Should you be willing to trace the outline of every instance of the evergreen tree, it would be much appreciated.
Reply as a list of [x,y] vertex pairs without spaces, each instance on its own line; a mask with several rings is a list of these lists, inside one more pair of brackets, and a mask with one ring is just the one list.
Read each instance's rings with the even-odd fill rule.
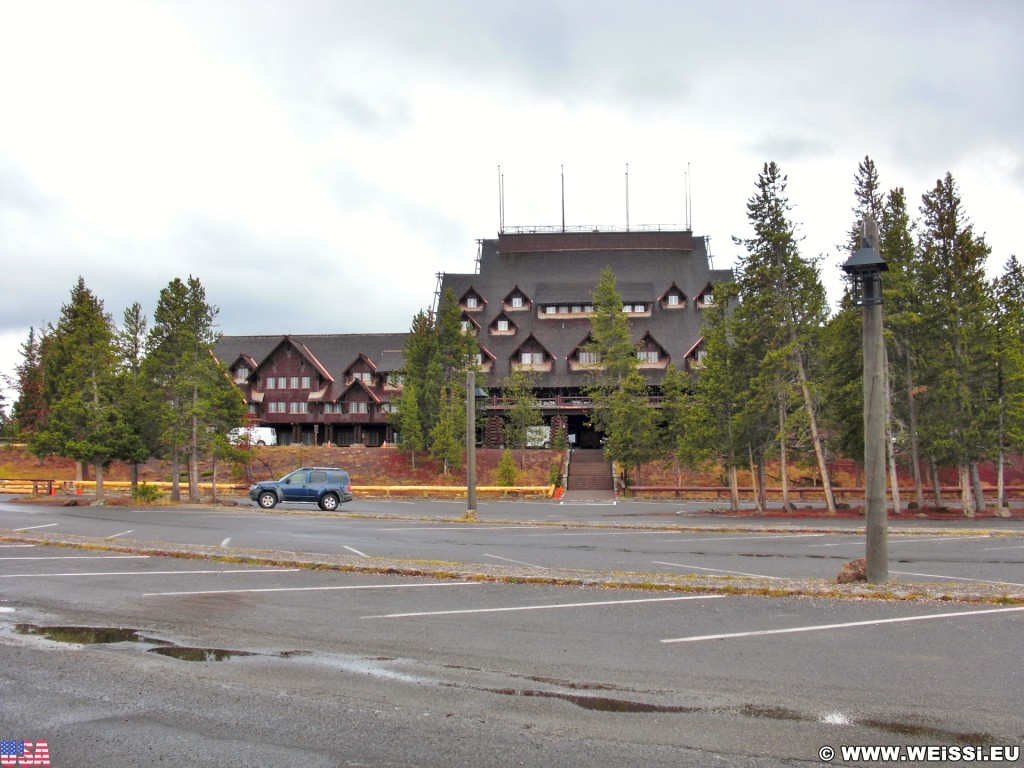
[[411,460],[415,466],[415,451],[428,447],[429,439],[439,414],[442,379],[438,338],[432,316],[422,309],[414,318],[404,347],[404,364],[402,372],[402,388],[398,406],[401,441],[410,451]]
[[[226,375],[223,368],[213,356],[211,350],[218,337],[213,324],[219,310],[207,302],[204,288],[198,278],[190,276],[187,283],[175,277],[161,292],[154,316],[154,323],[147,340],[147,356],[143,367],[147,380],[160,394],[160,439],[172,455],[172,500],[180,500],[179,471],[181,458],[187,459],[190,502],[199,502],[199,458],[211,445],[211,428],[220,420],[218,410],[224,403],[220,392]],[[236,425],[243,420],[240,414]]]
[[[697,434],[689,442],[707,447],[726,470],[730,489],[731,509],[739,511],[738,468],[743,465],[750,441],[746,430],[748,415],[746,409],[748,404],[745,399],[752,373],[740,347],[735,343],[732,330],[734,319],[730,306],[734,305],[738,287],[733,283],[716,286],[716,303],[704,313],[704,355],[700,366],[692,401],[685,414],[686,421]],[[694,459],[699,459],[699,454],[694,454]]]
[[47,412],[45,424],[29,441],[30,449],[38,456],[58,455],[70,457],[84,464],[92,464],[95,468],[97,500],[103,498],[103,467],[113,459],[130,458],[137,454],[140,443],[127,424],[120,406],[122,393],[117,376],[117,359],[112,318],[103,310],[103,303],[86,287],[84,279],[80,278],[71,292],[71,299],[64,307],[43,361]]
[[994,314],[983,271],[990,250],[983,237],[976,235],[963,210],[954,177],[949,173],[922,197],[922,217],[918,243],[920,258],[921,338],[927,352],[922,361],[922,384],[928,387],[920,415],[920,433],[924,449],[937,463],[958,465],[964,514],[971,517],[979,506],[980,484],[977,474],[977,463],[992,456],[998,443],[997,426],[998,386],[996,372],[996,332],[991,320]]
[[517,467],[513,456],[511,450],[505,450],[502,454],[498,467],[497,476],[497,483],[499,486],[510,487],[515,486],[517,481]]
[[651,406],[645,380],[638,370],[637,345],[633,341],[614,272],[610,267],[604,267],[592,295],[594,309],[591,319],[590,341],[583,348],[594,354],[599,362],[583,391],[592,399],[591,424],[605,435],[604,450],[608,458],[635,469],[639,477],[639,465],[658,456],[657,415]]
[[999,506],[1006,506],[1004,472],[1006,453],[1024,454],[1024,266],[1012,255],[1004,266],[1003,273],[993,282],[997,352],[998,420],[999,430],[997,480]]
[[420,402],[418,385],[414,379],[407,380],[403,379],[401,395],[398,405],[398,427],[400,439],[400,447],[410,453],[411,466],[414,470],[416,466],[416,452],[424,450],[427,446],[424,435],[422,419],[419,407]]
[[43,351],[48,337],[41,333],[37,334],[35,328],[30,328],[28,337],[21,347],[22,362],[15,367],[15,379],[12,385],[18,394],[12,408],[11,419],[14,431],[23,439],[28,439],[42,428],[46,415],[46,407],[44,395],[44,378]]
[[746,399],[745,422],[750,452],[761,476],[768,442],[780,440],[778,404],[792,386],[805,412],[812,447],[822,481],[829,513],[836,512],[826,462],[824,439],[817,425],[818,385],[811,377],[814,355],[827,314],[825,294],[816,261],[803,259],[799,253],[796,225],[788,218],[791,208],[786,192],[787,178],[773,161],[766,164],[759,175],[756,194],[748,200],[747,211],[755,236],[745,239],[733,238],[748,251],[741,259],[736,280],[740,297],[732,329],[744,360],[756,374],[751,380]]
[[592,387],[599,392],[615,389],[638,365],[636,350],[637,346],[632,340],[628,320],[624,312],[621,294],[618,290],[616,277],[612,269],[606,266],[602,271],[592,296],[594,310],[591,316],[590,340],[585,349],[596,354],[601,366]]
[[680,468],[684,466],[691,469],[698,469],[716,458],[714,446],[716,440],[710,415],[696,396],[694,381],[687,373],[670,364],[661,383],[661,416],[664,440],[662,450],[665,456],[672,459],[676,467],[676,483],[680,485]]
[[600,423],[606,439],[604,450],[608,457],[633,470],[636,484],[641,483],[640,470],[642,465],[655,459],[660,453],[658,424],[659,414],[651,403],[650,393],[644,377],[638,369],[627,374],[616,389],[611,391],[604,401]]
[[503,434],[505,445],[508,449],[520,451],[520,466],[525,469],[525,453],[529,440],[530,428],[544,425],[539,402],[534,393],[534,377],[531,372],[515,368],[502,383],[502,395],[506,406]]
[[439,416],[431,432],[431,454],[442,463],[443,471],[446,476],[452,471],[461,468],[465,433],[465,412],[463,408],[463,399],[457,389],[444,387],[441,392]]
[[123,395],[122,405],[127,423],[139,439],[139,455],[132,459],[130,475],[131,489],[134,494],[138,483],[139,462],[144,461],[157,447],[157,436],[153,427],[154,420],[150,408],[152,400],[141,376],[141,369],[144,356],[148,321],[139,303],[135,302],[123,312],[123,326],[116,332],[115,341],[118,352]]
[[436,326],[437,340],[437,353],[441,366],[442,382],[449,387],[465,387],[466,374],[474,362],[478,347],[474,336],[462,329],[462,312],[455,294],[450,287],[443,292],[439,306]]

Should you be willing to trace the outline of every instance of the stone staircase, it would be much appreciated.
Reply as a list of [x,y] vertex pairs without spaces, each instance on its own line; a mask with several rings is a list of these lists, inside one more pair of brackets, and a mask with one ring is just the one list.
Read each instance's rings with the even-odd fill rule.
[[605,459],[602,449],[574,449],[571,454],[566,492],[574,494],[581,492],[614,498],[614,488],[611,464]]

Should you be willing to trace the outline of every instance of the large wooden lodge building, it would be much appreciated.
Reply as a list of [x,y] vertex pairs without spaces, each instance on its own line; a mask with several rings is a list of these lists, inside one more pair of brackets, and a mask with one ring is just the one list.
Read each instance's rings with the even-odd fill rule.
[[[480,242],[475,272],[441,276],[440,291],[453,290],[460,303],[464,330],[478,340],[479,383],[492,394],[482,405],[486,416],[483,445],[496,447],[501,443],[501,383],[515,368],[537,372],[537,393],[547,425],[565,430],[570,443],[583,447],[597,446],[598,438],[586,425],[590,403],[581,391],[594,365],[584,348],[589,338],[593,291],[604,266],[612,267],[638,351],[640,369],[656,387],[669,365],[695,372],[702,357],[702,311],[714,302],[715,285],[732,280],[731,270],[712,270],[705,240],[684,229],[616,231],[573,228],[520,228]],[[399,437],[389,419],[398,396],[406,333],[260,336],[222,336],[214,351],[244,393],[253,422],[276,428],[280,443],[380,446]]]

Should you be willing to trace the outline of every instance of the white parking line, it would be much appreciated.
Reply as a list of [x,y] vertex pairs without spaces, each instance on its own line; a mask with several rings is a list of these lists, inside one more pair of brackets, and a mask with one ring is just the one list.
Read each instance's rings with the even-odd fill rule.
[[767,575],[725,570],[708,568],[676,563],[672,563],[659,561],[652,561],[653,564],[662,565],[673,567],[720,573],[732,575],[737,575],[758,578],[777,579],[782,577],[767,576]]
[[489,554],[484,553],[483,556],[515,564],[527,566],[542,569],[546,569],[547,567],[534,564],[506,558]]
[[0,557],[0,560],[47,560],[94,559],[146,559],[150,556],[142,555],[94,555],[78,556],[65,555],[61,556],[36,556],[14,557]]
[[246,589],[195,591],[145,593],[141,596],[174,596],[193,595],[282,592],[323,591],[365,590],[370,589],[396,589],[434,587],[469,586],[478,586],[483,582],[445,582],[441,583],[411,584],[361,585],[344,585],[340,586]]
[[1019,611],[1024,611],[1024,606],[1018,607],[948,613],[872,620],[769,630],[759,630],[743,632],[663,639],[659,642],[666,644],[741,638],[770,635],[808,632],[896,623],[992,614]]
[[399,531],[416,531],[431,530],[456,531],[508,530],[530,528],[534,528],[537,526],[522,525],[447,525],[425,524],[425,525],[413,527],[401,527],[381,528],[375,529],[380,532]]
[[112,539],[120,537],[134,532],[134,529],[129,530],[108,536],[106,539]]
[[580,608],[661,602],[712,599],[723,597],[723,595],[687,595],[675,597],[638,599],[611,601],[601,601],[577,603],[521,606],[424,612],[402,613],[366,616],[361,617],[367,619],[381,619],[432,616],[487,613],[561,609],[570,608]]
[[27,531],[42,528],[51,527],[55,527],[60,524],[55,523],[53,524],[49,524],[27,527],[22,528],[14,529],[15,532]]
[[1019,586],[1024,586],[1024,584],[1011,582],[995,581],[952,576],[920,573],[895,571],[890,572],[897,575],[903,575],[934,578],[945,580],[973,582],[998,585]]
[[370,557],[362,552],[352,547],[343,544],[343,548],[359,556],[364,557]]
[[682,539],[668,539],[660,540],[664,543],[698,542],[713,541],[752,540],[781,539],[786,539],[829,536],[831,534],[763,534],[756,535],[725,537],[713,537]]
[[38,545],[32,544],[0,544],[0,548],[30,548]]
[[959,536],[931,538],[920,538],[912,536],[899,537],[889,536],[889,542],[902,544],[913,543],[954,542],[968,540],[986,539],[992,537],[989,535],[973,535],[971,536]]
[[104,576],[139,576],[172,575],[216,574],[239,573],[279,573],[296,571],[301,570],[297,568],[279,569],[240,569],[218,570],[193,570],[171,571],[142,571],[70,573],[5,574],[0,574],[0,578],[19,578],[28,577],[33,578],[56,577],[81,577]]

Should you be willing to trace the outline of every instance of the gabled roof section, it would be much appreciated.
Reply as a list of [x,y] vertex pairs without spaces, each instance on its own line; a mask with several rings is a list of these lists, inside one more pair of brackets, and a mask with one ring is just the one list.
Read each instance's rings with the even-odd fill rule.
[[677,285],[674,281],[671,286],[659,297],[659,301],[664,305],[668,303],[668,295],[679,295],[684,303],[687,297],[685,292],[677,286]]
[[503,298],[503,303],[506,305],[511,305],[513,297],[521,297],[525,305],[531,304],[531,300],[528,294],[520,288],[518,284]]
[[652,346],[657,347],[662,354],[667,354],[667,350],[661,343],[657,341],[651,333],[648,331],[641,337],[640,344],[643,347],[650,347]]
[[[471,285],[459,298],[459,304],[462,309],[468,311],[480,311],[486,306],[487,302],[480,293]],[[470,307],[467,299],[475,298],[477,302],[476,306]]]
[[355,359],[347,366],[343,369],[343,375],[347,375],[358,362],[363,361],[370,367],[371,372],[376,372],[377,368],[373,361],[368,356],[363,353],[359,353]]
[[557,358],[532,332],[522,343],[513,350],[513,355],[519,354],[525,348],[534,346],[540,348],[551,360],[556,360]]
[[704,340],[702,335],[687,351],[683,358],[691,358],[696,356],[698,349],[702,347]]
[[336,403],[346,399],[346,395],[354,388],[358,388],[367,394],[372,401],[378,404],[382,402],[378,395],[360,379],[354,379],[350,384],[344,387],[335,399]]
[[305,344],[285,334],[281,339],[263,358],[255,368],[260,368],[274,357],[285,345],[289,345],[294,349],[324,378],[329,381],[333,381],[333,378],[327,370],[312,353]]

